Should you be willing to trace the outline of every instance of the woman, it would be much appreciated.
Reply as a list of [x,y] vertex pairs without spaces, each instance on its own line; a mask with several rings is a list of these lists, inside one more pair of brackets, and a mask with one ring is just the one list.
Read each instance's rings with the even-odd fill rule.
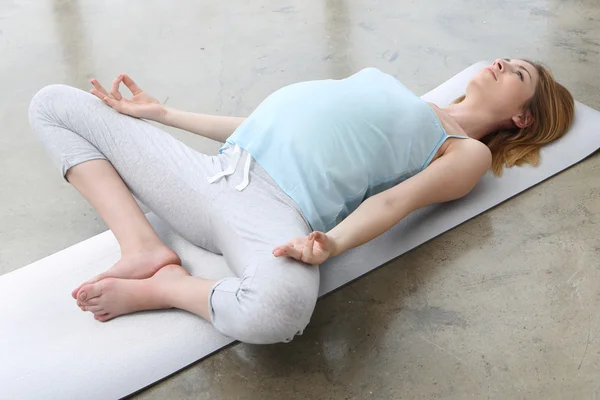
[[[319,278],[318,265],[387,231],[411,212],[428,205],[464,197],[490,168],[499,175],[503,167],[537,162],[540,147],[565,134],[574,115],[572,96],[541,66],[528,61],[504,59],[482,69],[469,83],[464,97],[444,109],[423,101],[391,76],[371,67],[342,80],[324,80],[299,83],[282,88],[267,98],[247,119],[193,114],[165,107],[140,89],[127,75],[118,76],[109,93],[94,79],[92,95],[67,86],[53,85],[40,90],[31,101],[30,116],[32,127],[66,178],[97,210],[117,238],[123,256],[111,269],[76,288],[72,294],[79,306],[100,321],[142,310],[172,308],[184,309],[210,321],[222,333],[240,341],[252,343],[288,342],[308,325],[318,294]],[[160,240],[130,193],[132,193],[192,244],[223,255],[236,276],[217,281],[192,277],[182,266],[178,255]],[[216,157],[197,153],[142,119],[152,120],[226,143]],[[122,97],[119,88],[122,82],[134,93],[130,100]]]

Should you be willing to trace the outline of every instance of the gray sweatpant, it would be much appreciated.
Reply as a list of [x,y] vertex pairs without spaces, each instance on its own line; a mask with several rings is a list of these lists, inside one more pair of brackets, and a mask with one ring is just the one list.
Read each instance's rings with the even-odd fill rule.
[[252,162],[249,174],[249,185],[241,191],[236,188],[245,178],[243,165],[248,156],[242,149],[239,168],[233,174],[209,184],[208,178],[228,168],[232,157],[232,148],[214,157],[194,151],[165,132],[146,121],[119,114],[89,93],[63,85],[51,85],[39,91],[32,100],[29,112],[31,127],[65,177],[69,168],[93,159],[105,159],[112,163],[134,196],[138,199],[192,244],[224,256],[230,268],[238,277],[224,279],[215,284],[210,295],[211,319],[216,329],[228,336],[247,343],[263,344],[289,341],[308,324],[317,299],[319,282],[319,268],[285,257],[276,259],[272,254],[273,248],[295,237],[307,235],[311,230],[296,203],[283,192],[258,163]]

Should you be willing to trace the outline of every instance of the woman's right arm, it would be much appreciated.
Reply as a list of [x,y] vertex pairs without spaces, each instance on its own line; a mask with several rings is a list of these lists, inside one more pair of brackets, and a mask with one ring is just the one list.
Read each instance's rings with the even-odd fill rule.
[[241,117],[218,116],[187,112],[167,107],[165,107],[164,112],[156,120],[157,122],[180,129],[184,130],[221,142],[225,142],[226,140],[245,119]]
[[[228,117],[200,114],[181,111],[172,108],[166,107],[144,91],[126,74],[121,74],[113,81],[110,94],[109,94],[95,78],[90,81],[94,87],[91,92],[105,103],[120,113],[134,117],[151,120],[187,131],[221,142],[225,141],[245,119],[240,117]],[[132,93],[131,99],[124,98],[119,91],[119,86],[122,81]]]

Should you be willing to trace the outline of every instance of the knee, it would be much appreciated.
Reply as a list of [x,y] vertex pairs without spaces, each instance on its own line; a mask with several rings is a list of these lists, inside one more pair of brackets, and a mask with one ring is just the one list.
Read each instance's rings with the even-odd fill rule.
[[[265,344],[289,342],[297,335],[302,334],[310,320],[316,303],[317,295],[310,288],[278,286],[280,287],[269,289],[262,288],[261,293],[248,293],[246,302],[248,321],[247,331],[249,340],[256,344]],[[238,295],[243,298],[244,294]]]
[[61,117],[60,110],[65,110],[67,109],[66,105],[69,104],[73,105],[77,103],[69,100],[71,98],[77,95],[77,92],[81,92],[80,90],[66,85],[58,84],[52,84],[41,89],[33,96],[29,106],[29,120],[32,125],[40,118],[47,120],[54,120]]
[[318,288],[296,285],[285,285],[279,284],[275,285],[271,282],[259,282],[262,280],[255,277],[250,285],[242,284],[235,294],[238,312],[230,315],[231,319],[227,327],[219,326],[221,321],[213,320],[213,323],[227,335],[245,343],[260,344],[286,343],[291,341],[295,336],[301,334],[308,324],[314,310],[318,295]]

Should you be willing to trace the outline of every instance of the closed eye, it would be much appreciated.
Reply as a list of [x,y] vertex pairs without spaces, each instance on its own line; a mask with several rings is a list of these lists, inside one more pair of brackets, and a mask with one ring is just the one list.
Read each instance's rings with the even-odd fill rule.
[[[532,79],[531,74],[528,69],[521,65],[517,65],[518,68],[527,72],[530,78],[531,79]],[[524,74],[520,71],[516,71],[517,75],[519,76],[522,81],[524,81]],[[511,62],[511,59],[507,58],[506,58],[503,60],[509,63]]]

